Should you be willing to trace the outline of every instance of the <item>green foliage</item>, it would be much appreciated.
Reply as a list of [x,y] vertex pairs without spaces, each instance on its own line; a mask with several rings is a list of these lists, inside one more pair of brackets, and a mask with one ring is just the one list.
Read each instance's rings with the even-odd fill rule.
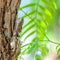
[[59,10],[60,10],[60,0],[56,0],[56,3]]
[[[25,5],[19,8],[19,11],[21,11],[25,14],[21,17],[23,18],[27,18],[28,16],[29,20],[28,18],[29,21],[23,26],[23,30],[21,34],[21,38],[22,37],[26,34],[27,34],[25,38],[24,39],[24,43],[26,40],[27,39],[35,34],[35,35],[30,43],[23,46],[22,45],[22,49],[24,49],[22,52],[22,54],[25,54],[34,53],[34,54],[36,58],[36,60],[42,60],[43,59],[43,55],[44,56],[47,54],[48,50],[48,49],[47,45],[49,41],[51,42],[47,36],[46,33],[47,35],[47,29],[48,27],[53,25],[54,19],[53,21],[54,18],[53,17],[56,11],[57,7],[55,3],[55,0],[34,0],[29,4]],[[41,56],[40,54],[39,56],[35,54],[38,50],[39,51],[41,52]],[[24,11],[24,9],[27,9],[30,8],[30,12],[29,13]],[[24,47],[28,46],[27,47],[27,48]],[[28,34],[26,33],[29,32]],[[34,30],[31,30],[32,29]]]
[[60,58],[59,58],[56,60],[60,60]]

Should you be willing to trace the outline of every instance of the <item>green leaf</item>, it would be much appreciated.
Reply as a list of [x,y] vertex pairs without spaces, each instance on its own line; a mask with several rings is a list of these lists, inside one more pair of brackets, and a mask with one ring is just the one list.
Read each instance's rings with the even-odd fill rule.
[[24,8],[28,8],[32,6],[33,8],[35,5],[35,3],[30,3],[32,4],[29,4],[19,8],[19,10],[23,10]]

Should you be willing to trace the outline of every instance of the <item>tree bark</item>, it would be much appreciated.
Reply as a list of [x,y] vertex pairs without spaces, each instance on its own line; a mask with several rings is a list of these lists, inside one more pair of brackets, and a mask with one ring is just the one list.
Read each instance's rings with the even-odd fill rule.
[[19,34],[19,32],[21,32],[22,25],[23,21],[23,19],[21,20],[17,20],[17,14],[19,5],[20,7],[20,2],[22,1],[18,0],[0,0],[0,60],[16,60],[18,55],[20,52],[21,46],[20,42],[17,38]]

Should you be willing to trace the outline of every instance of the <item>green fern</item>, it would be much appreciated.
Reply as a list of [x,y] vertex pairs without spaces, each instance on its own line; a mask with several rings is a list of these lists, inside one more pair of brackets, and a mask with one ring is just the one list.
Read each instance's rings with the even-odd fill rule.
[[[40,51],[42,53],[41,56],[39,54],[39,57],[43,57],[42,56],[46,55],[48,51],[47,42],[50,41],[48,37],[46,36],[47,32],[47,27],[51,24],[53,23],[53,17],[55,12],[57,8],[54,0],[33,0],[32,3],[29,4],[21,7],[20,6],[19,11],[22,11],[24,14],[25,15],[21,17],[23,18],[27,18],[28,16],[29,20],[28,23],[27,23],[23,26],[23,30],[21,34],[21,38],[22,37],[28,32],[30,33],[28,33],[24,40],[25,43],[26,39],[27,39],[31,36],[35,34],[35,36],[30,43],[31,44],[28,44],[22,47],[25,48],[27,45],[28,47],[21,53],[25,54],[32,53],[36,53],[34,52]],[[23,10],[28,8],[30,8],[31,9],[29,13],[28,13]],[[31,30],[32,29],[34,30],[30,32],[29,31]],[[37,58],[36,54],[35,55]],[[40,59],[35,59],[38,60]],[[41,59],[42,59],[43,58],[41,58]]]

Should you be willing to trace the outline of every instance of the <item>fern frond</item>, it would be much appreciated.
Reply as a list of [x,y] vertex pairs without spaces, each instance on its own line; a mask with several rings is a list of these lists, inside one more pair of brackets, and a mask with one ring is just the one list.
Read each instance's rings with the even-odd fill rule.
[[[32,37],[33,38],[32,41],[30,43],[27,48],[24,50],[24,54],[28,54],[28,53],[35,53],[38,50],[41,51],[42,54],[44,54],[42,56],[47,54],[48,48],[47,48],[47,42],[50,41],[49,38],[47,37],[47,35],[46,35],[46,30],[48,26],[50,24],[50,21],[52,21],[53,18],[52,16],[54,16],[54,14],[56,10],[56,5],[54,0],[52,1],[52,0],[50,0],[48,1],[48,0],[41,0],[42,3],[40,3],[40,0],[34,0],[37,1],[36,3],[35,2],[33,2],[27,5],[23,6],[21,8],[18,9],[23,12],[25,15],[23,16],[23,18],[27,18],[28,16],[29,20],[28,23],[27,23],[23,26],[23,29],[24,31],[22,31],[22,33],[21,33],[21,37],[23,37],[24,35],[27,34],[26,37],[24,38],[24,42],[27,40],[27,38],[31,37],[33,35],[35,34],[34,38]],[[32,10],[28,13],[23,10],[29,8]],[[46,38],[46,41],[45,41],[45,38]],[[33,29],[32,31],[31,29]],[[29,33],[27,34],[27,32]],[[31,30],[31,31],[30,30]],[[30,31],[30,32],[29,32]]]

